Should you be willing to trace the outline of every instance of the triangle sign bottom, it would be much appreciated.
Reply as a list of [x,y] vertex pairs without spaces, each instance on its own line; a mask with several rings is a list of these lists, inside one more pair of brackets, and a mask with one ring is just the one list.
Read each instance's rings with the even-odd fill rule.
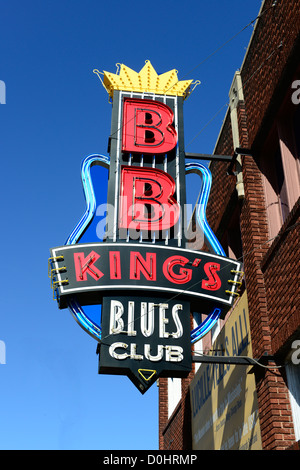
[[150,380],[156,374],[156,370],[146,369],[138,369],[138,372],[141,376],[146,382]]

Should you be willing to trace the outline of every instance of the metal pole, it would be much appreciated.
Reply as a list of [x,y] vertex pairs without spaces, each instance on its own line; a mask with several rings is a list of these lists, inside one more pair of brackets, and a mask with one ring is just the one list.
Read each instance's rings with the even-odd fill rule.
[[227,364],[232,364],[248,366],[251,365],[258,365],[258,361],[254,359],[249,357],[229,356],[217,356],[204,355],[200,356],[193,356],[192,358],[192,362],[199,363],[206,363]]

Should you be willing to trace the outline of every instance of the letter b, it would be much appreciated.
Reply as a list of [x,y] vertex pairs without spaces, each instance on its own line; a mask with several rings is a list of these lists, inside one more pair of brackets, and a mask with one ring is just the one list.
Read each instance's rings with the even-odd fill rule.
[[124,326],[124,322],[122,316],[124,312],[124,308],[122,303],[120,301],[116,300],[111,300],[110,311],[110,325],[109,334],[117,334],[121,332],[123,330]]
[[175,129],[171,126],[174,116],[172,110],[166,105],[160,102],[149,100],[127,99],[124,101],[123,120],[123,127],[122,150],[125,152],[129,152],[149,154],[160,154],[169,152],[177,145],[177,135]]
[[122,166],[121,177],[120,214],[119,227],[129,229],[140,230],[159,231],[173,227],[179,219],[180,213],[179,205],[173,196],[175,191],[175,183],[171,176],[161,170],[148,167]]

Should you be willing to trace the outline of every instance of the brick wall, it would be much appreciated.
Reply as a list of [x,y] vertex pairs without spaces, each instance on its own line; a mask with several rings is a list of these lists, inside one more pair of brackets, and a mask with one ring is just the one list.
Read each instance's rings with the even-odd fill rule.
[[259,412],[261,435],[262,435],[263,449],[268,450],[284,450],[289,448],[295,441],[294,429],[292,420],[290,403],[284,375],[284,372],[278,369],[266,370],[260,379],[257,378],[257,387],[259,399]]
[[[208,201],[207,208],[207,214],[208,222],[213,231],[218,235],[217,231],[221,223],[222,218],[232,194],[235,190],[235,176],[227,176],[228,163],[220,162],[215,162],[209,166],[212,174],[212,179],[211,196]],[[223,125],[222,137],[224,136],[218,143],[215,149],[215,155],[233,155],[234,151],[233,146],[231,126],[230,115],[228,112]]]
[[[191,373],[188,378],[182,380],[182,397],[168,421],[164,423],[161,422],[160,443],[160,450],[188,450],[192,449],[191,420],[191,413],[189,389],[190,383],[193,377],[193,373]],[[163,380],[162,386],[166,391],[167,379],[160,379],[160,384]]]
[[[294,77],[293,72],[300,60],[295,51],[298,47],[300,24],[300,5],[298,1],[287,0],[278,2],[277,7],[264,15],[259,23],[242,71],[243,88],[245,100],[248,146],[254,150],[254,157],[244,157],[243,167],[246,197],[241,214],[241,229],[243,236],[243,248],[246,255],[244,261],[249,302],[251,332],[254,356],[258,357],[265,352],[279,356],[278,362],[284,359],[279,350],[285,350],[300,324],[299,309],[299,291],[293,289],[297,275],[299,280],[299,241],[299,225],[287,232],[285,231],[299,220],[299,208],[295,207],[282,228],[276,240],[267,244],[268,235],[263,187],[258,166],[262,144],[272,124],[273,120]],[[295,439],[285,374],[284,369],[259,371],[257,378],[257,385],[261,431],[264,449],[287,449]],[[272,5],[270,1],[265,3],[265,9]]]
[[[260,166],[260,156],[275,116],[292,82],[295,78],[300,55],[300,0],[279,0],[273,8],[273,0],[266,0],[263,7],[264,12],[256,26],[241,72],[245,102],[240,102],[238,108],[238,122],[241,147],[253,149],[253,156],[242,156],[242,168],[245,196],[244,200],[237,202],[235,185],[237,177],[226,175],[227,163],[213,162],[210,167],[213,183],[206,213],[209,225],[219,238],[229,218],[233,200],[239,211],[245,278],[248,300],[253,356],[258,358],[265,353],[276,356],[273,367],[280,363],[300,325],[299,287],[295,285],[297,278],[299,284],[299,223],[300,201],[296,204],[275,240],[269,241],[269,235],[264,188]],[[284,368],[256,368],[256,378],[261,434],[264,449],[297,449]],[[189,378],[183,384],[183,398],[169,421],[161,401],[160,436],[161,449],[182,449],[189,445],[188,388]],[[215,150],[215,154],[232,155],[234,151],[232,137],[230,114],[228,110]],[[166,382],[163,378],[160,390],[160,398],[165,400]]]
[[278,0],[277,5],[272,8],[273,0],[267,0],[263,8],[265,12],[259,21],[241,72],[244,96],[247,113],[247,128],[250,148],[252,147],[258,137],[263,130],[268,121],[272,121],[275,110],[279,103],[273,100],[274,93],[287,85],[286,81],[291,78],[290,69],[294,66],[293,59],[290,64],[291,51],[295,46],[296,39],[300,30],[300,5],[299,0]]
[[[188,450],[192,449],[191,418],[191,410],[190,403],[189,386],[194,376],[195,368],[194,363],[189,376],[181,381],[181,391],[182,397],[169,419],[168,416],[168,378],[159,378],[159,449],[164,450]],[[191,315],[190,321],[192,330],[193,325],[192,322],[193,320]]]
[[250,323],[254,357],[259,357],[266,352],[271,353],[271,342],[268,321],[266,295],[263,274],[261,270],[261,263],[264,255],[267,250],[268,231],[265,207],[264,193],[261,175],[258,167],[253,157],[244,157],[243,166],[243,173],[245,193],[245,198],[240,215],[240,222],[243,250],[243,260],[250,315]]
[[164,437],[163,433],[166,426],[168,422],[168,379],[166,378],[160,378],[159,381],[159,449],[165,449],[164,442]]
[[300,328],[300,306],[299,285],[300,273],[299,258],[300,252],[299,248],[300,230],[299,218],[300,214],[300,199],[299,199],[270,248],[265,257],[262,265],[262,269],[264,274],[269,316],[270,332],[272,340],[272,350],[277,353],[284,349],[286,339],[292,337],[295,332]]
[[[263,183],[259,165],[259,153],[274,118],[274,114],[279,108],[290,84],[295,77],[294,73],[299,60],[296,52],[298,47],[296,39],[299,35],[300,25],[300,5],[298,1],[287,0],[278,2],[277,6],[264,14],[258,24],[241,72],[245,101],[238,106],[238,121],[240,136],[240,147],[253,148],[253,156],[244,156],[242,160],[245,198],[240,207],[240,224],[242,240],[244,268],[248,298],[253,355],[258,358],[265,353],[277,355],[287,347],[300,325],[299,308],[299,289],[293,289],[297,277],[299,283],[299,224],[285,232],[299,220],[299,201],[286,221],[279,235],[273,243],[268,241],[269,237]],[[283,368],[257,370],[256,378],[263,449],[287,449],[295,439],[286,379]],[[207,213],[209,222],[217,234],[220,222],[226,211],[226,205],[234,190],[232,180],[226,183],[220,173],[225,169],[218,163],[211,166],[214,182],[214,200],[209,203]],[[227,153],[230,148],[228,144],[230,132],[228,116],[220,136],[216,153]],[[272,1],[265,1],[264,10],[271,6]]]

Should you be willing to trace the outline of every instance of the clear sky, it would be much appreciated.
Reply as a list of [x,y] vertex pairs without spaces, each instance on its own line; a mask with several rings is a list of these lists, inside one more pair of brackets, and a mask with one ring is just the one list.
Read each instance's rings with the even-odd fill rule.
[[[148,58],[159,74],[177,68],[179,79],[192,79],[202,81],[184,104],[185,140],[187,152],[212,153],[225,114],[229,90],[235,71],[241,66],[253,29],[252,24],[233,39],[229,41],[258,15],[261,0],[203,0],[146,2],[142,1],[50,0],[1,0],[0,5],[0,79],[6,84],[6,104],[0,105],[1,209],[1,273],[0,338],[6,349],[6,364],[0,364],[0,449],[158,449],[158,390],[156,383],[142,396],[128,378],[98,375],[98,357],[96,353],[96,341],[81,329],[68,310],[59,310],[53,298],[47,273],[49,248],[62,245],[86,209],[80,176],[81,161],[87,156],[96,153],[106,155],[111,119],[111,108],[107,94],[93,70],[116,72],[116,63],[123,63],[136,71],[140,71]],[[193,185],[194,195],[198,189]]]

